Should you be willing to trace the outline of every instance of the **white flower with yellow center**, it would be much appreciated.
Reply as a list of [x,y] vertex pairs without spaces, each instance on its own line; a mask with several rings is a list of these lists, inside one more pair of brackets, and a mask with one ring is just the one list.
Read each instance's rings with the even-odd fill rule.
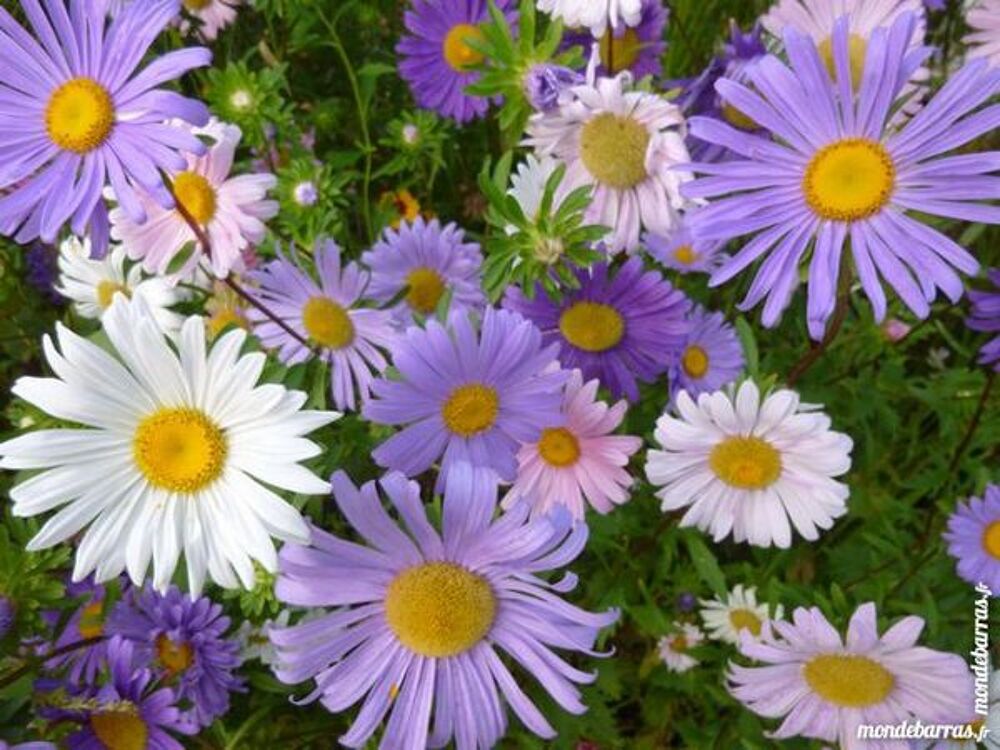
[[690,623],[674,622],[675,632],[661,638],[658,643],[658,653],[669,671],[679,673],[685,672],[699,664],[698,660],[689,654],[690,649],[704,642],[704,635],[698,627]]
[[165,592],[184,553],[189,591],[198,595],[207,575],[223,587],[254,586],[254,560],[273,573],[278,562],[271,539],[307,542],[310,530],[297,510],[267,486],[304,494],[327,494],[330,486],[298,463],[317,455],[321,448],[302,436],[338,418],[338,413],[302,410],[307,395],[276,384],[257,385],[266,360],[264,353],[239,354],[247,334],[239,329],[226,334],[206,353],[204,320],[188,317],[179,334],[177,352],[169,344],[139,298],[130,302],[119,295],[101,321],[117,357],[57,324],[58,347],[46,336],[43,350],[56,377],[21,377],[11,392],[54,417],[82,427],[37,430],[0,444],[0,469],[43,470],[12,489],[13,513],[24,518],[59,508],[27,546],[31,550],[45,549],[81,533],[72,577],[77,582],[94,570],[98,581],[110,580],[126,569],[136,586],[142,584],[152,559],[154,587]]
[[649,481],[660,488],[657,493],[665,512],[689,507],[680,523],[711,533],[716,542],[731,534],[736,542],[787,548],[791,543],[791,524],[806,540],[817,540],[820,529],[829,529],[836,518],[846,513],[847,485],[832,479],[849,471],[852,439],[830,429],[830,417],[802,404],[797,393],[782,388],[767,395],[762,402],[757,384],[747,380],[735,391],[701,394],[696,404],[683,389],[676,398],[677,418],[666,414],[658,420],[655,438],[664,450],[649,450],[646,472]]
[[562,20],[565,25],[570,27],[581,26],[589,28],[595,37],[601,37],[609,26],[616,28],[622,25],[633,27],[640,23],[642,15],[642,0],[538,0],[537,5],[538,9],[554,17]]
[[766,604],[757,602],[755,588],[751,587],[744,589],[742,585],[737,585],[723,599],[701,600],[702,609],[700,613],[710,638],[737,645],[742,637],[759,637],[765,624],[774,619],[781,619],[783,612],[781,605],[775,606],[773,619]]

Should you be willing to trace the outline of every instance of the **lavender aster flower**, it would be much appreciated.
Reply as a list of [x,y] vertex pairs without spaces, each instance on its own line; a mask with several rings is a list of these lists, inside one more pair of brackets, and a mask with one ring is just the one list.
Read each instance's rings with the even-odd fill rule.
[[982,365],[992,365],[995,371],[1000,372],[1000,268],[994,268],[987,273],[994,289],[987,291],[970,290],[969,295],[972,302],[972,316],[966,321],[969,328],[978,331],[999,334],[981,348],[979,360]]
[[131,588],[115,607],[109,622],[109,630],[134,642],[137,657],[141,663],[150,664],[156,676],[175,688],[177,700],[183,705],[188,704],[184,714],[201,726],[206,726],[229,709],[229,692],[242,690],[243,681],[233,673],[240,663],[239,642],[223,637],[230,624],[229,617],[223,616],[221,606],[204,597],[192,600],[172,585],[163,596],[151,588]]
[[529,101],[536,110],[546,112],[554,109],[558,106],[562,93],[585,82],[583,75],[566,67],[552,64],[540,63],[530,68],[524,79],[524,85],[525,93]]
[[637,25],[631,26],[621,25],[614,28],[608,27],[598,39],[586,30],[571,29],[564,34],[562,47],[567,48],[577,45],[583,46],[585,56],[589,56],[592,45],[597,42],[599,51],[599,64],[596,72],[601,76],[612,76],[629,69],[636,78],[661,74],[661,59],[666,49],[664,37],[669,12],[661,0],[641,0],[641,15]]
[[642,238],[648,253],[663,265],[682,274],[693,273],[710,273],[720,266],[729,256],[721,251],[725,245],[725,241],[696,239],[690,231],[690,211],[683,215],[676,227],[667,235],[648,233]]
[[108,25],[106,2],[73,3],[72,17],[63,0],[22,0],[22,6],[38,41],[0,7],[0,151],[5,155],[0,174],[0,191],[10,191],[0,199],[0,232],[24,244],[38,237],[51,244],[67,221],[75,234],[83,235],[89,227],[94,246],[101,251],[107,244],[108,220],[101,190],[110,183],[123,206],[137,223],[146,219],[136,188],[149,192],[164,208],[173,208],[174,201],[161,176],[161,171],[182,170],[185,162],[180,152],[204,153],[205,147],[191,134],[177,133],[162,123],[174,117],[200,126],[209,119],[204,104],[155,87],[195,68],[210,64],[211,52],[203,47],[171,51],[137,74],[135,70],[160,31],[179,13],[179,0],[155,0],[131,4]]
[[0,750],[57,750],[57,746],[52,743],[48,742],[32,742],[20,743],[16,745],[11,745],[0,739]]
[[567,369],[579,368],[586,379],[596,378],[618,398],[624,396],[635,403],[639,397],[637,381],[650,382],[666,371],[673,356],[680,350],[689,327],[685,318],[691,303],[656,271],[644,271],[641,259],[631,258],[610,278],[607,264],[597,264],[590,270],[577,270],[579,289],[567,292],[561,302],[556,303],[538,287],[532,300],[515,287],[508,288],[503,306],[521,313],[541,329],[546,343],[557,342],[560,348],[559,362]]
[[[105,603],[106,592],[105,587],[93,582],[93,576],[89,576],[84,581],[67,584],[66,596],[70,598],[83,598],[83,602],[71,616],[52,647],[57,650],[71,644],[105,635],[105,622],[107,614]],[[92,686],[104,666],[107,655],[107,641],[99,641],[89,646],[80,648],[46,661],[45,668],[50,671],[66,669],[66,678],[71,685],[87,684]],[[60,618],[60,613],[54,612],[50,620],[57,622]]]
[[[280,653],[277,677],[291,685],[315,677],[317,687],[305,700],[320,700],[330,712],[339,712],[364,699],[357,718],[340,742],[348,747],[362,748],[388,713],[380,750],[422,750],[426,747],[444,747],[453,737],[458,748],[493,748],[506,731],[505,702],[533,733],[549,739],[556,733],[521,687],[497,652],[501,650],[526,673],[532,675],[562,708],[577,715],[586,711],[575,683],[591,683],[595,675],[571,667],[554,649],[592,654],[597,633],[618,619],[615,610],[596,615],[577,608],[557,595],[573,589],[573,575],[551,584],[538,576],[556,564],[566,564],[580,553],[588,536],[586,524],[571,525],[568,518],[529,520],[529,508],[522,502],[493,522],[494,490],[476,484],[467,466],[456,471],[445,497],[441,534],[429,524],[417,484],[392,471],[380,483],[406,530],[385,511],[374,481],[358,490],[343,471],[333,475],[334,496],[343,514],[366,541],[364,546],[315,529],[311,547],[288,545],[282,550],[277,596],[291,605],[339,608],[305,624],[269,632]],[[484,491],[493,497],[471,498]]]
[[926,48],[907,51],[917,19],[907,12],[890,27],[871,31],[860,89],[855,93],[850,69],[847,19],[838,20],[831,40],[837,81],[831,82],[814,41],[789,29],[785,41],[791,68],[772,55],[757,63],[750,72],[753,89],[725,79],[716,85],[721,95],[781,139],[766,140],[704,117],[690,120],[693,134],[733,150],[741,157],[721,164],[696,164],[694,170],[710,176],[685,186],[687,197],[715,199],[693,216],[693,235],[706,239],[730,239],[743,235],[755,235],[712,276],[711,285],[722,284],[763,258],[741,309],[748,309],[765,300],[762,319],[766,326],[775,326],[798,285],[800,263],[810,250],[807,315],[811,337],[820,338],[834,309],[844,245],[849,235],[855,269],[879,321],[884,318],[888,302],[880,281],[885,280],[916,315],[926,317],[939,289],[956,302],[964,288],[957,271],[972,274],[978,270],[978,261],[948,237],[907,213],[911,211],[975,222],[1000,223],[1000,208],[979,202],[1000,197],[1000,182],[991,173],[1000,167],[1000,152],[941,156],[1000,125],[1000,107],[978,108],[1000,89],[1000,71],[990,71],[984,61],[972,62],[950,78],[933,99],[897,132],[887,127],[892,105],[913,71],[927,56]]
[[972,497],[965,504],[960,504],[949,519],[944,538],[948,543],[949,554],[956,560],[958,576],[974,585],[983,582],[994,592],[994,596],[1000,596],[1000,486],[992,484],[987,486],[982,498]]
[[672,362],[669,371],[670,392],[673,399],[682,388],[696,399],[699,394],[713,392],[734,381],[742,372],[745,362],[741,343],[733,327],[727,323],[721,312],[710,313],[698,306],[688,316],[690,328],[684,343]]

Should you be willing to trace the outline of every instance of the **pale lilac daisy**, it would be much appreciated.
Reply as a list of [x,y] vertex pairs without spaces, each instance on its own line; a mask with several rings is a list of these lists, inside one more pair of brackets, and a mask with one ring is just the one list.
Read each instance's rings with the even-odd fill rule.
[[704,641],[704,633],[695,625],[691,623],[674,622],[674,633],[662,637],[658,642],[658,652],[661,659],[669,671],[677,673],[683,673],[698,665],[699,661],[689,653],[690,649],[699,645]]
[[973,31],[961,40],[968,46],[968,57],[973,58],[985,57],[993,67],[1000,64],[1000,0],[977,0],[965,14],[966,23]]
[[[182,0],[184,11],[198,22],[194,26],[203,37],[209,41],[215,40],[221,30],[229,26],[236,20],[238,7],[242,4],[242,0]],[[192,25],[185,20],[181,25],[182,31],[188,31]]]
[[986,487],[983,497],[972,497],[965,503],[961,503],[949,519],[944,538],[948,543],[949,554],[956,559],[958,575],[973,586],[983,582],[994,592],[993,596],[1000,596],[1000,485],[991,484]]
[[694,273],[704,273],[709,274],[716,270],[729,256],[722,251],[726,244],[724,240],[712,240],[696,239],[690,231],[689,210],[681,216],[674,228],[666,236],[647,232],[641,241],[650,255],[665,267],[683,274]]
[[734,328],[726,322],[721,312],[711,313],[698,306],[688,314],[689,330],[683,345],[677,350],[668,372],[671,395],[674,399],[681,390],[685,390],[691,397],[696,398],[702,393],[714,392],[735,381],[743,371],[745,362],[742,345]]
[[1000,372],[1000,268],[993,268],[988,271],[987,276],[993,288],[989,290],[969,290],[969,297],[972,303],[971,315],[966,322],[967,326],[973,330],[981,332],[998,334],[981,347],[979,361],[982,365],[988,366],[992,365],[994,371]]

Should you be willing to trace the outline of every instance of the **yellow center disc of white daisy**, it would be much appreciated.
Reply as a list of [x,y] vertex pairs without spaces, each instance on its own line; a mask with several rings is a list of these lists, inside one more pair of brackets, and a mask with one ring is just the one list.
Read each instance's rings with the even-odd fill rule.
[[114,104],[108,92],[101,84],[87,77],[76,77],[58,87],[50,96],[44,115],[47,132],[52,142],[61,148],[79,154],[86,154],[104,143],[112,131],[115,118]]
[[538,444],[538,453],[546,463],[556,467],[565,467],[573,465],[578,461],[581,453],[578,439],[573,433],[564,428],[548,428],[543,431]]
[[677,262],[683,265],[690,265],[697,261],[698,255],[690,244],[685,244],[678,247],[674,252],[674,257]]
[[762,628],[762,621],[753,611],[743,608],[739,608],[729,611],[729,619],[732,626],[737,632],[744,629],[749,631],[755,636],[759,636]]
[[[857,92],[863,75],[866,57],[867,43],[865,39],[854,34],[849,34],[848,41],[848,51],[850,71],[853,89]],[[836,81],[836,67],[834,58],[832,36],[819,43],[818,50],[832,79]]]
[[116,702],[114,710],[95,713],[90,719],[91,728],[98,739],[107,750],[146,750],[148,734],[148,728],[135,707],[131,704]]
[[130,296],[128,288],[124,285],[110,280],[103,280],[97,284],[95,291],[95,295],[99,306],[104,309],[109,308],[114,299],[114,295],[119,292],[123,293],[126,297]]
[[457,387],[451,391],[441,410],[442,418],[448,429],[453,433],[463,437],[470,437],[492,427],[497,417],[499,409],[499,399],[495,388],[479,383],[471,383]]
[[983,535],[983,546],[986,552],[995,558],[1000,559],[1000,521],[994,521],[987,526]]
[[82,639],[87,639],[99,637],[104,633],[103,601],[96,601],[89,604],[83,608],[78,624],[78,630],[79,634]]
[[133,437],[133,453],[136,464],[149,483],[155,487],[183,494],[195,493],[213,483],[223,471],[228,450],[226,435],[209,417],[199,410],[191,408],[163,408],[144,418],[139,424]]
[[220,310],[207,319],[206,323],[210,338],[214,339],[224,330],[231,325],[248,330],[250,329],[250,324],[246,317],[237,310],[231,307],[227,307]]
[[355,340],[355,330],[353,322],[344,307],[325,296],[317,296],[309,299],[303,307],[302,316],[303,325],[309,337],[321,345],[331,349],[341,349],[350,345]]
[[774,483],[780,475],[782,466],[780,453],[765,440],[755,437],[732,436],[725,439],[714,447],[709,457],[709,466],[719,479],[731,486],[743,489],[763,489]]
[[834,221],[851,222],[867,218],[879,212],[889,200],[895,186],[896,170],[891,157],[884,147],[877,142],[861,138],[851,138],[829,144],[817,152],[808,164],[802,183],[805,200],[816,215],[823,219]]
[[565,339],[574,346],[587,352],[600,352],[608,350],[619,344],[625,334],[625,324],[622,315],[612,306],[601,303],[582,301],[573,304],[560,315],[559,328]]
[[688,377],[695,379],[700,379],[708,372],[709,366],[709,358],[707,353],[704,348],[696,345],[691,345],[686,348],[682,355],[681,361],[683,370]]
[[445,562],[430,562],[403,570],[388,586],[384,604],[387,623],[401,643],[415,653],[430,658],[444,658],[464,652],[482,640],[492,625],[496,612],[496,600],[488,581],[456,564]]
[[650,135],[646,127],[631,116],[621,116],[610,113],[602,113],[593,118],[583,126],[580,138],[580,156],[585,166],[592,176],[601,183],[616,189],[628,189],[644,181],[648,175],[645,164]]
[[482,42],[484,35],[478,26],[470,24],[457,24],[448,32],[443,43],[443,54],[448,65],[453,69],[459,72],[465,72],[472,66],[477,65],[484,60],[484,54],[468,45],[468,41]]
[[669,645],[671,649],[676,652],[685,652],[688,648],[688,643],[686,637],[682,634],[675,635],[670,641]]
[[165,634],[161,634],[156,639],[155,644],[158,661],[170,675],[180,674],[189,668],[194,660],[193,650],[187,642],[175,643]]
[[622,36],[615,37],[610,27],[600,39],[599,46],[601,63],[613,74],[620,72],[632,66],[638,58],[642,45],[637,33],[634,29],[628,28]]
[[804,665],[803,675],[810,688],[821,697],[829,702],[842,707],[860,708],[881,703],[893,690],[895,683],[893,675],[879,663],[867,657],[847,654],[823,654],[814,657]]
[[426,315],[434,312],[445,290],[444,278],[435,270],[427,267],[418,267],[411,271],[407,277],[408,290],[406,300],[411,309]]
[[741,130],[748,131],[752,131],[758,128],[756,121],[728,102],[724,102],[721,109],[721,113],[723,117],[728,123]]
[[186,171],[178,174],[173,180],[173,192],[178,202],[194,220],[203,225],[208,223],[215,216],[217,207],[216,191],[205,177],[195,172]]

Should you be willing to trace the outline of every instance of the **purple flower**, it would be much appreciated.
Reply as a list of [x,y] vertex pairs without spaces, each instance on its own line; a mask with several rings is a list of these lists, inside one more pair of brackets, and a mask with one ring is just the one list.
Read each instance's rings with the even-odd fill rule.
[[201,726],[206,726],[229,709],[229,692],[242,690],[243,681],[233,674],[240,663],[239,643],[223,637],[230,624],[229,617],[223,616],[221,606],[204,597],[193,600],[182,594],[176,586],[171,586],[163,596],[151,588],[131,588],[116,606],[109,621],[108,630],[134,642],[139,663],[151,665],[156,676],[175,689],[178,702],[186,705],[185,716]]
[[994,288],[988,291],[973,290],[968,293],[972,304],[972,314],[966,323],[972,330],[999,334],[983,346],[980,352],[979,362],[984,365],[992,364],[995,371],[1000,372],[1000,268],[993,268],[988,273],[988,277]]
[[608,27],[598,40],[587,29],[570,29],[564,34],[562,48],[567,48],[578,45],[583,47],[585,58],[590,56],[592,45],[597,42],[599,50],[599,64],[596,70],[599,76],[612,76],[626,70],[630,70],[637,79],[649,75],[659,75],[661,71],[661,59],[666,49],[664,34],[668,18],[668,11],[661,0],[642,0],[640,20],[636,26],[621,24],[614,28]]
[[[494,521],[495,490],[477,483],[467,465],[455,472],[445,496],[441,534],[429,523],[417,484],[392,471],[380,483],[402,524],[385,511],[374,481],[357,489],[343,471],[333,475],[334,496],[341,511],[364,541],[363,545],[314,529],[311,546],[286,545],[281,552],[277,596],[289,605],[337,608],[302,625],[269,631],[280,655],[277,677],[290,685],[315,677],[317,687],[305,700],[320,700],[330,712],[340,712],[363,700],[352,727],[339,741],[349,747],[362,748],[388,714],[379,750],[416,750],[447,745],[453,737],[458,748],[494,748],[507,729],[505,702],[533,733],[549,739],[556,733],[521,687],[531,674],[563,709],[578,715],[586,710],[575,683],[591,683],[595,676],[572,666],[553,649],[592,655],[598,631],[616,621],[618,612],[588,613],[559,597],[573,588],[576,578],[570,574],[551,583],[545,573],[574,559],[585,548],[587,525],[572,525],[567,514],[529,520],[529,507],[522,502]],[[502,650],[519,669],[517,679],[497,653]]]
[[12,600],[6,596],[0,593],[0,641],[5,637],[13,627],[16,617],[16,609]]
[[689,592],[684,592],[676,597],[676,606],[679,611],[687,613],[688,612],[693,612],[698,603],[697,597],[693,594]]
[[745,363],[742,345],[733,327],[726,323],[724,316],[719,312],[709,313],[699,306],[692,310],[688,318],[691,327],[684,343],[672,361],[669,371],[670,392],[673,399],[682,388],[695,400],[701,393],[711,393],[736,380],[742,372]]
[[675,229],[666,236],[648,233],[642,238],[648,253],[663,265],[682,274],[695,273],[711,273],[723,263],[729,256],[721,251],[725,245],[725,241],[695,239],[690,230],[690,212],[686,212],[682,217]]
[[[407,82],[418,105],[461,123],[483,116],[489,107],[489,99],[466,95],[465,88],[479,80],[480,73],[473,69],[485,60],[483,54],[469,45],[469,41],[483,43],[484,37],[478,25],[489,20],[487,0],[415,0],[412,8],[405,13],[404,20],[408,32],[396,46],[399,74]],[[498,0],[497,5],[511,24],[517,18],[509,0]]]
[[444,488],[450,469],[463,463],[484,471],[483,480],[514,480],[517,470],[516,451],[521,443],[536,441],[544,428],[563,424],[560,410],[562,387],[569,375],[555,368],[556,346],[543,347],[540,331],[516,313],[487,308],[478,333],[465,313],[452,314],[447,328],[435,320],[428,321],[426,329],[410,327],[393,351],[393,362],[400,378],[376,380],[372,386],[375,398],[364,407],[363,417],[379,424],[407,425],[372,453],[377,464],[415,477],[441,458],[438,488]]
[[515,287],[508,288],[503,306],[523,314],[541,329],[546,343],[555,342],[560,346],[559,360],[564,368],[582,370],[585,379],[597,378],[617,398],[624,396],[635,403],[639,397],[637,381],[651,382],[666,371],[672,359],[682,346],[689,327],[685,319],[690,306],[688,299],[655,271],[644,271],[641,259],[633,257],[620,267],[614,277],[609,278],[609,267],[601,262],[589,270],[579,269],[576,273],[580,288],[566,293],[561,303],[554,302],[538,287],[532,300]]
[[39,242],[33,242],[29,247],[25,255],[25,260],[27,271],[26,278],[29,284],[39,291],[45,299],[53,304],[61,304],[65,302],[65,298],[54,289],[59,277],[58,259],[60,255],[55,247]]
[[948,551],[957,562],[957,572],[960,577],[972,584],[985,583],[993,592],[993,596],[1000,596],[1000,486],[993,484],[987,486],[983,498],[972,497],[965,504],[960,504],[949,519],[944,538],[948,543]]
[[524,79],[525,94],[531,104],[536,110],[546,112],[553,110],[558,105],[562,93],[573,87],[584,83],[584,77],[579,73],[563,66],[545,63],[539,63],[530,68]]
[[[100,637],[106,634],[106,617],[108,613],[105,606],[106,591],[104,586],[93,583],[93,576],[88,576],[84,581],[67,585],[66,596],[70,598],[83,597],[83,602],[71,616],[52,647],[58,649],[80,641]],[[71,685],[93,685],[104,666],[107,655],[107,641],[99,641],[89,646],[76,649],[65,654],[46,661],[45,666],[48,671],[67,669],[66,678]],[[60,619],[60,612],[46,613],[46,619],[56,622]]]
[[189,48],[166,53],[136,75],[136,69],[161,30],[180,12],[179,0],[154,0],[132,3],[108,25],[105,3],[73,3],[71,15],[63,0],[21,0],[37,41],[0,7],[0,151],[4,156],[0,177],[0,191],[9,190],[0,200],[0,233],[25,244],[38,237],[51,244],[67,221],[78,236],[89,230],[93,246],[100,251],[107,246],[108,218],[101,191],[110,183],[118,201],[137,223],[146,220],[136,189],[146,190],[165,208],[174,208],[174,201],[160,173],[181,171],[186,163],[180,152],[204,153],[206,147],[195,137],[163,124],[174,117],[201,126],[209,119],[205,105],[156,86],[209,63],[212,55],[207,48]]
[[55,744],[48,742],[32,742],[20,743],[16,745],[11,745],[0,739],[0,750],[57,750],[57,746]]

